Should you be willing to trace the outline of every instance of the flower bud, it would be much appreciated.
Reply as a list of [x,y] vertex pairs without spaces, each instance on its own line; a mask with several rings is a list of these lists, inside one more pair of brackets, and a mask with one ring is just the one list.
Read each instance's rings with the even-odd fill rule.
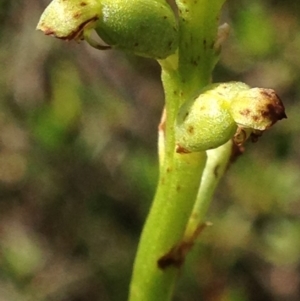
[[[37,27],[37,29],[41,29],[46,35],[53,35],[58,38],[68,40],[79,40],[84,38],[94,47],[101,49],[115,48],[146,57],[158,59],[163,59],[175,52],[178,46],[178,35],[176,18],[170,6],[163,0],[67,0],[53,0],[42,15]],[[101,45],[90,38],[91,30],[94,28],[101,38],[108,45]]]
[[232,138],[236,144],[241,145],[250,137],[253,142],[257,141],[264,131],[270,127],[279,120],[286,117],[284,107],[281,101],[273,89],[251,88],[246,84],[239,82],[223,83],[213,84],[204,88],[199,96],[186,102],[180,109],[176,122],[176,151],[179,153],[185,153],[203,151],[218,147],[227,141]]
[[212,85],[197,97],[186,103],[182,106],[179,112],[176,123],[176,151],[179,153],[185,153],[203,151],[215,148],[223,144],[233,137],[237,129],[237,126],[229,112],[228,104],[225,98],[217,92],[215,92],[212,88],[217,85]]
[[165,1],[157,0],[101,0],[102,4],[102,13],[97,24],[96,30],[102,40],[112,47],[146,57],[158,59],[162,59],[174,53],[177,48],[178,40],[177,26],[174,13],[170,7]]

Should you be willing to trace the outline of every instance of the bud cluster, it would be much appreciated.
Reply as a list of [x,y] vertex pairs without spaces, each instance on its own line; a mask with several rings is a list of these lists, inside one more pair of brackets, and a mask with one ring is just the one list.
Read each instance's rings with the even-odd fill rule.
[[209,85],[201,91],[200,95],[186,102],[181,108],[178,115],[176,123],[176,137],[177,147],[176,151],[179,153],[187,153],[207,150],[215,148],[223,144],[232,138],[236,144],[240,145],[246,141],[250,136],[253,142],[266,130],[279,120],[286,117],[284,107],[280,99],[273,89],[251,88],[246,84],[239,82],[229,82]]

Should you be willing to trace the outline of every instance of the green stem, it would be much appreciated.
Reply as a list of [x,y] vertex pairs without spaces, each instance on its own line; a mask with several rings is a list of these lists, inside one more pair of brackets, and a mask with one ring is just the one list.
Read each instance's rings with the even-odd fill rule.
[[184,260],[185,255],[183,241],[185,230],[194,205],[206,160],[206,152],[187,154],[176,154],[175,149],[175,137],[174,126],[179,107],[189,98],[195,95],[201,88],[209,83],[216,56],[214,49],[214,43],[217,35],[218,15],[224,0],[203,0],[193,1],[189,0],[183,1],[178,0],[177,4],[179,9],[179,47],[178,54],[168,58],[164,61],[160,62],[162,67],[162,78],[166,100],[166,116],[165,123],[161,128],[159,143],[160,155],[160,174],[158,186],[152,207],[143,230],[135,262],[130,291],[129,301],[165,301],[170,300],[179,269]]
[[205,224],[204,218],[205,216],[212,198],[215,190],[220,180],[224,174],[228,165],[230,157],[232,153],[232,139],[226,143],[218,148],[207,151],[207,161],[202,175],[201,184],[197,197],[185,234],[185,240],[188,241],[193,238],[195,233],[197,233],[197,229],[201,229]]

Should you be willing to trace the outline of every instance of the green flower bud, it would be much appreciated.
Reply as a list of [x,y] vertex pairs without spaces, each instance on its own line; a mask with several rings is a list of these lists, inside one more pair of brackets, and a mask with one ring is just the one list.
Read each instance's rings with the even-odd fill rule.
[[[177,24],[175,16],[170,6],[164,0],[57,0],[53,0],[43,13],[37,27],[48,35],[52,35],[58,38],[68,40],[79,40],[84,38],[94,47],[100,49],[114,48],[130,52],[139,55],[159,59],[163,59],[172,54],[176,51],[178,44],[178,39]],[[94,28],[107,45],[102,45],[91,39],[90,34]]]
[[237,129],[237,126],[229,112],[229,108],[227,100],[224,96],[219,93],[221,89],[214,90],[214,88],[219,88],[219,85],[210,85],[197,97],[185,103],[180,109],[176,123],[176,151],[179,153],[185,153],[203,151],[215,148],[223,144],[233,137]]
[[102,6],[102,13],[97,24],[96,30],[100,37],[109,45],[115,48],[134,53],[143,56],[158,59],[162,59],[172,54],[176,51],[178,43],[178,37],[177,26],[174,14],[171,8],[165,1],[157,0],[101,0]]
[[271,89],[255,88],[251,88],[246,84],[238,82],[212,84],[204,88],[199,96],[186,102],[180,109],[176,122],[176,152],[183,153],[202,151],[218,147],[233,137],[234,142],[239,145],[243,143],[250,137],[252,141],[256,141],[262,134],[267,129],[279,120],[286,117],[283,104],[275,92]]

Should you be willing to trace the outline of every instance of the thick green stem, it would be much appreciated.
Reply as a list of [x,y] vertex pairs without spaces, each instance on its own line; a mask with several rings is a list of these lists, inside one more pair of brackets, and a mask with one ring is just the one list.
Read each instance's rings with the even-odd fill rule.
[[211,73],[214,67],[216,56],[215,50],[214,48],[217,37],[218,21],[220,10],[225,0],[176,0],[179,10],[179,30],[180,34],[179,43],[179,71],[182,83],[182,94],[183,102],[192,97],[204,86],[205,86],[211,81]]
[[167,101],[166,106],[167,115],[165,127],[166,134],[165,139],[165,152],[161,166],[159,183],[154,202],[148,217],[140,242],[139,250],[137,255],[131,289],[130,300],[152,300],[158,301],[169,300],[178,271],[178,267],[171,265],[167,267],[159,267],[159,260],[181,241],[188,220],[196,197],[202,172],[204,168],[206,157],[206,153],[195,153],[187,155],[175,154],[175,137],[173,127],[175,120],[179,101],[177,92],[178,86],[173,84],[177,77],[177,75],[163,72],[163,80],[168,90],[166,94]]
[[214,43],[217,35],[218,15],[224,0],[178,1],[179,15],[179,54],[160,62],[162,67],[162,78],[166,99],[166,117],[160,128],[160,176],[156,195],[142,234],[134,268],[130,291],[130,301],[165,301],[170,300],[179,269],[184,260],[185,255],[183,240],[186,227],[194,205],[206,160],[206,152],[187,154],[178,154],[175,150],[175,135],[174,126],[179,107],[189,98],[195,95],[201,88],[209,83],[216,56],[214,48]]

